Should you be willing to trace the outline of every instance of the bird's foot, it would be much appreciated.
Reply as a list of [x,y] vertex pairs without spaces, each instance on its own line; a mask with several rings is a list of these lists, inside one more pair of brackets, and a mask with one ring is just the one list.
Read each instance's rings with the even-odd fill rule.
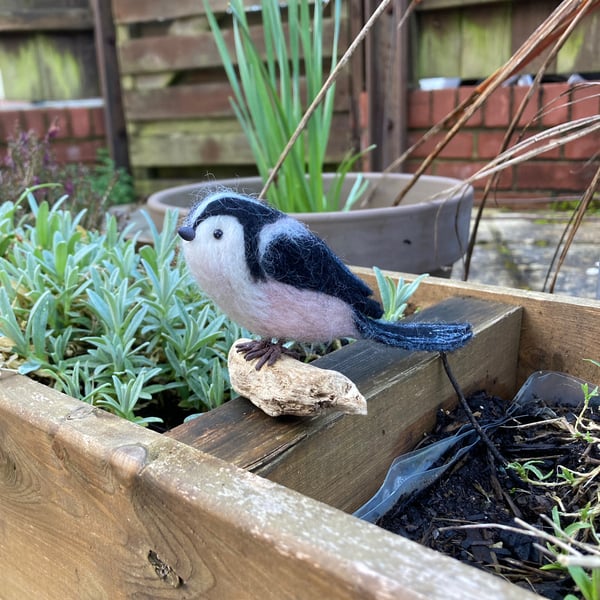
[[237,344],[236,348],[238,352],[243,354],[245,359],[248,361],[259,358],[255,368],[258,372],[264,365],[273,366],[281,356],[285,354],[294,358],[298,358],[298,354],[283,346],[281,342],[273,342],[270,340],[263,339],[259,340],[254,340]]

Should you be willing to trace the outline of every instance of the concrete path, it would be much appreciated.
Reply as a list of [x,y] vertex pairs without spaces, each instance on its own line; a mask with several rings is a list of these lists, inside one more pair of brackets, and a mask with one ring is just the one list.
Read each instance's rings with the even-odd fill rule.
[[[571,213],[550,211],[523,212],[505,211],[498,209],[484,209],[484,216],[479,227],[477,241],[472,260],[469,281],[539,291],[543,291],[547,271]],[[578,232],[560,272],[554,293],[589,298],[600,298],[600,283],[598,265],[600,258],[600,216],[587,215]],[[460,264],[455,264],[451,278],[461,279],[463,271]]]

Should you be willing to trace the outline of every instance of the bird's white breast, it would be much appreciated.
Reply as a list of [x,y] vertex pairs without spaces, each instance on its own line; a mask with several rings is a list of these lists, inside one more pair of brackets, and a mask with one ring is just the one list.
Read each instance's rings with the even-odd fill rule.
[[[243,228],[234,217],[222,216],[209,219],[198,226],[195,239],[184,245],[184,252],[189,268],[203,290],[226,315],[253,333],[263,337],[312,342],[327,341],[340,337],[357,337],[352,311],[346,303],[339,299],[316,291],[304,290],[269,279],[256,281],[251,275],[246,262]],[[261,235],[259,254],[263,252],[270,239],[281,232],[281,226],[296,228],[294,224],[277,222],[265,227]],[[220,240],[213,238],[213,231],[217,228],[223,229],[223,236]]]

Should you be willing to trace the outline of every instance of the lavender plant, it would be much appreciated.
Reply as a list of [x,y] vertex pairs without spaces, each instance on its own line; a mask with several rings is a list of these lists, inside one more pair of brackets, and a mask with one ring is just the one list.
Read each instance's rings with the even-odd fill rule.
[[[162,233],[158,233],[149,218],[153,243],[139,248],[136,238],[118,230],[115,218],[107,215],[102,233],[83,228],[84,211],[74,215],[63,208],[66,198],[60,199],[52,206],[46,201],[39,203],[30,189],[16,202],[5,202],[0,205],[0,366],[31,375],[63,392],[143,425],[157,421],[165,405],[178,405],[189,412],[202,412],[223,403],[231,394],[226,366],[228,348],[243,332],[219,313],[192,281],[183,260],[176,251],[176,217],[174,213],[167,215]],[[28,203],[33,221],[18,216],[21,203]]]

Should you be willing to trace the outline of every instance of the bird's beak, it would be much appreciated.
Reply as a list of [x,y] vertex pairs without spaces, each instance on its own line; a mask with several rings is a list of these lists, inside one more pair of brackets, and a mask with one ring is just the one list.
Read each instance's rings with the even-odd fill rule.
[[189,242],[194,240],[195,236],[195,229],[192,227],[187,226],[183,226],[178,229],[178,233],[180,237],[184,240]]

